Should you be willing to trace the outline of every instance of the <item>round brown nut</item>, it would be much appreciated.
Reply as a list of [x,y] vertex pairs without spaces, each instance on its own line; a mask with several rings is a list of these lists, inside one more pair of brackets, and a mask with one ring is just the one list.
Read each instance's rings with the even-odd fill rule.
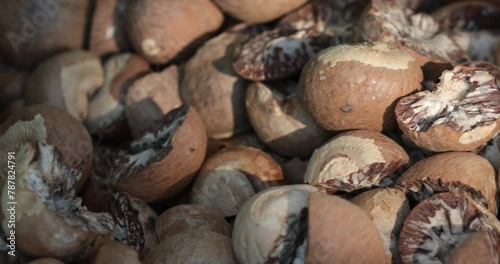
[[243,37],[240,33],[228,31],[218,36],[205,43],[188,62],[186,65],[182,85],[180,90],[180,94],[184,102],[197,109],[203,120],[209,137],[213,139],[222,139],[227,138],[250,129],[250,125],[248,119],[244,103],[246,88],[249,83],[236,74],[232,67],[234,46],[238,44]]
[[[79,191],[83,186],[91,173],[93,162],[93,147],[91,138],[88,132],[81,123],[67,112],[56,108],[42,105],[35,105],[26,107],[14,113],[0,125],[0,149],[9,149],[13,152],[20,144],[30,142],[41,142],[53,145],[61,152],[63,161],[67,165],[81,172],[74,186],[75,191]],[[7,151],[0,154],[0,160],[7,162]],[[6,174],[2,173],[1,177],[5,180]]]
[[383,242],[385,254],[385,263],[402,263],[398,249],[398,240],[404,221],[410,212],[410,206],[404,192],[391,188],[381,188],[364,192],[356,196],[352,199],[350,201],[361,208],[368,214],[379,231]]
[[300,97],[305,107],[317,123],[328,130],[366,129],[381,131],[392,127],[396,125],[393,111],[397,100],[401,97],[421,89],[422,73],[418,64],[408,53],[383,43],[373,44],[341,45],[328,48],[316,54],[305,66],[300,77]]
[[194,204],[202,205],[225,217],[235,216],[246,201],[255,194],[269,187],[282,184],[283,182],[283,175],[280,165],[272,158],[264,152],[256,148],[245,146],[238,146],[230,148],[224,149],[213,155],[204,163],[193,185],[192,192],[192,200]]
[[178,194],[190,184],[196,173],[201,166],[205,157],[207,145],[207,136],[201,118],[194,108],[183,105],[182,107],[174,109],[166,115],[156,130],[147,133],[141,138],[131,144],[129,153],[117,158],[109,175],[109,180],[112,187],[130,194],[147,202],[162,201]]
[[231,239],[228,237],[221,234],[206,230],[187,230],[165,240],[156,247],[143,261],[144,264],[167,263],[179,263],[200,264],[207,263],[230,264],[237,264],[231,245]]
[[164,115],[172,110],[181,106],[182,102],[179,93],[179,70],[177,66],[173,65],[158,73],[154,72],[150,73],[135,81],[127,91],[125,102],[126,106],[125,113],[129,127],[131,131],[132,137],[136,139],[141,137],[144,133],[153,130],[160,123]]
[[29,77],[24,94],[24,98],[27,105],[39,104],[43,104],[63,109],[79,120],[84,120],[87,118],[90,98],[99,87],[103,84],[104,76],[103,70],[99,58],[91,53],[79,50],[73,50],[60,53],[46,60],[39,64]]
[[418,162],[405,171],[397,181],[396,186],[409,194],[410,197],[419,202],[430,197],[436,193],[443,192],[466,192],[470,197],[490,210],[493,214],[497,215],[497,198],[496,175],[494,168],[487,160],[476,154],[463,152],[450,152],[435,155]]
[[169,62],[174,57],[194,44],[195,40],[209,33],[216,31],[222,24],[223,20],[223,16],[212,1],[208,0],[191,1],[181,0],[147,0],[143,1],[132,1],[129,7],[129,14],[127,20],[127,26],[130,40],[132,45],[138,53],[151,63],[162,64]]
[[438,152],[455,151],[476,151],[500,131],[500,80],[496,78],[496,73],[487,69],[479,67],[456,66],[453,70],[443,72],[440,83],[435,86],[435,91],[424,91],[402,98],[397,104],[395,111],[399,127],[408,138],[419,146],[430,151]]
[[0,41],[0,55],[9,61],[16,65],[24,67],[34,67],[40,62],[44,60],[58,52],[69,49],[81,49],[84,43],[87,14],[91,1],[86,0],[80,1],[65,1],[61,0],[41,1],[22,0],[20,1],[11,1],[5,2],[0,12],[0,32],[5,32],[4,37]]
[[229,237],[231,236],[228,223],[222,216],[200,205],[188,204],[180,205],[170,208],[161,214],[158,218],[155,225],[157,235],[160,242],[186,230],[206,230],[221,234]]
[[238,19],[248,23],[259,23],[268,22],[278,18],[307,2],[307,0],[276,0],[271,2],[260,0],[255,1],[249,0],[215,0],[214,2],[225,12]]
[[[15,225],[16,247],[21,253],[31,257],[48,257],[57,258],[66,261],[76,261],[84,258],[108,239],[113,231],[114,227],[113,221],[110,215],[106,213],[92,213],[81,205],[81,199],[77,197],[73,186],[80,172],[62,163],[61,153],[53,146],[42,143],[23,143],[14,154],[16,165],[16,176],[13,181],[16,187],[15,195],[17,202],[15,209],[16,221]],[[8,185],[4,185],[1,198],[2,204],[2,212],[6,212],[9,207],[8,203],[11,199]],[[4,216],[2,220],[2,229],[5,235],[10,233],[9,219]]]
[[451,252],[447,263],[452,264],[457,264],[480,263],[489,264],[500,263],[500,234],[496,231],[481,231],[470,235],[469,237],[464,240]]
[[92,263],[95,264],[107,264],[111,263],[134,264],[141,264],[138,252],[131,247],[123,243],[116,241],[112,241],[110,240],[103,244],[96,253],[96,255]]
[[380,185],[382,185],[382,179],[403,165],[409,162],[409,157],[402,147],[388,137],[378,132],[366,130],[355,130],[353,131],[345,132],[336,136],[314,152],[309,162],[307,170],[304,176],[304,181],[312,185],[325,188],[328,192],[345,191],[349,192],[355,190]]
[[263,83],[257,82],[249,86],[247,90],[246,104],[247,110],[252,126],[260,139],[274,151],[284,156],[306,158],[310,157],[314,150],[330,139],[332,135],[315,123],[310,114],[306,111],[297,97],[298,85],[292,82],[283,83],[283,87],[267,85]]

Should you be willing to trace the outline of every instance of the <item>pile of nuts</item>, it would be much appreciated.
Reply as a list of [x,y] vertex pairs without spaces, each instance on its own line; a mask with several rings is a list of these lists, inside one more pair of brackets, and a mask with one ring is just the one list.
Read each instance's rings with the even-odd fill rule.
[[405,263],[500,263],[499,183],[500,152],[500,1],[430,0],[78,0],[4,1],[0,10],[0,263],[132,263],[214,263],[218,264],[301,263]]

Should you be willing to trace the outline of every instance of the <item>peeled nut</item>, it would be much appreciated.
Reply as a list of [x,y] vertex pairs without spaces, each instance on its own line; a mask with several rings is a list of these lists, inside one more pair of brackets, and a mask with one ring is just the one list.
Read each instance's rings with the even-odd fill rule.
[[397,99],[421,89],[422,73],[418,64],[408,53],[382,43],[374,44],[341,45],[328,48],[316,54],[307,64],[302,71],[300,79],[300,97],[305,107],[317,123],[328,130],[338,130],[365,129],[381,131],[396,126],[393,112]]
[[355,131],[345,132],[336,136],[314,152],[310,160],[304,177],[304,181],[309,184],[324,188],[329,192],[344,191],[348,192],[359,189],[380,185],[382,179],[403,165],[409,162],[409,158],[404,149],[391,139],[378,132],[366,130],[353,130]]
[[192,192],[192,199],[194,204],[202,205],[225,217],[235,216],[246,201],[255,194],[269,187],[283,184],[283,176],[281,168],[278,163],[263,151],[252,147],[244,146],[237,146],[226,149],[224,149],[213,155],[204,163],[193,185]]
[[98,57],[88,52],[79,50],[73,50],[60,53],[40,63],[30,76],[24,91],[24,98],[27,105],[39,104],[43,104],[63,109],[79,120],[85,120],[88,115],[90,98],[94,93],[103,83],[104,75],[102,66]]
[[163,64],[168,62],[180,53],[186,50],[190,46],[195,45],[207,34],[216,31],[221,25],[223,21],[223,16],[213,2],[209,0],[191,1],[179,0],[146,0],[144,1],[132,1],[129,6],[129,14],[127,20],[127,26],[131,43],[138,53],[151,63]]
[[478,232],[471,235],[460,243],[458,245],[450,254],[448,261],[449,264],[457,264],[480,263],[489,264],[500,263],[500,234],[496,231],[481,231],[483,232]]
[[443,192],[464,192],[477,202],[488,208],[493,214],[497,215],[497,198],[496,175],[494,168],[487,160],[476,154],[463,152],[451,152],[434,155],[415,164],[405,171],[397,181],[396,186],[408,193],[410,197],[417,201],[421,201],[430,197],[436,193]]
[[248,113],[252,126],[259,137],[263,141],[275,152],[284,156],[306,158],[310,157],[314,150],[331,138],[331,134],[316,124],[307,111],[306,111],[297,97],[298,89],[298,84],[291,82],[282,83],[282,86],[266,85],[265,83],[255,82],[247,88],[246,105]]

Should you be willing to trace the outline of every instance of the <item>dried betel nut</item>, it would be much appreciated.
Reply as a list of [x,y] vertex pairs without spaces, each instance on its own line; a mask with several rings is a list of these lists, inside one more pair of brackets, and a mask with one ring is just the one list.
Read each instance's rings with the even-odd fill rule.
[[[82,123],[65,111],[57,108],[41,105],[36,105],[23,108],[13,114],[0,125],[0,149],[4,150],[0,155],[0,160],[7,165],[7,151],[15,151],[21,143],[38,142],[45,143],[56,146],[61,153],[62,162],[81,173],[73,175],[80,177],[74,180],[75,185],[73,187],[77,193],[82,188],[91,173],[93,162],[93,147],[91,138],[88,132]],[[1,179],[6,179],[5,171],[1,170]]]
[[248,82],[236,74],[232,67],[233,59],[233,53],[234,47],[246,36],[239,32],[228,31],[223,33],[207,42],[197,50],[196,54],[189,60],[184,69],[184,75],[180,92],[183,101],[188,104],[197,109],[203,120],[209,137],[213,139],[222,139],[227,138],[250,129],[250,125],[248,119],[245,107],[245,93]]
[[246,106],[250,121],[254,130],[262,141],[274,151],[279,154],[288,157],[295,157],[306,158],[310,157],[314,150],[320,146],[333,136],[316,123],[302,105],[298,98],[298,86],[296,82],[283,82],[277,85],[256,82],[247,87]]
[[101,246],[95,254],[94,258],[93,258],[91,263],[96,264],[123,263],[121,264],[141,264],[138,252],[133,248],[121,242],[109,240]]
[[496,231],[480,231],[472,234],[456,246],[456,248],[451,251],[447,263],[452,264],[461,264],[478,263],[489,264],[500,263],[500,234]]
[[64,109],[77,119],[82,121],[86,119],[88,115],[90,98],[103,83],[104,77],[103,68],[98,57],[86,51],[76,50],[59,53],[40,63],[30,75],[24,93],[24,97],[26,105],[42,104]]
[[445,192],[466,192],[470,197],[490,210],[493,214],[497,215],[497,201],[496,172],[491,164],[484,158],[474,153],[460,152],[449,152],[435,155],[418,162],[405,171],[402,175],[396,182],[396,187],[408,193],[411,198],[416,201],[421,201],[430,197],[436,193]]
[[476,151],[500,131],[500,80],[496,78],[495,73],[483,68],[457,66],[452,70],[443,72],[440,83],[436,84],[433,91],[424,91],[402,98],[398,103],[395,110],[398,124],[403,133],[417,145],[427,150],[436,152],[455,151]]
[[226,217],[235,216],[246,201],[255,194],[269,187],[283,184],[283,174],[280,166],[274,159],[264,152],[258,149],[247,146],[237,146],[222,150],[211,156],[203,165],[192,187],[192,200],[194,204],[202,205]]
[[253,24],[267,22],[278,18],[307,2],[307,0],[281,0],[270,2],[260,0],[256,1],[246,0],[215,0],[214,2],[225,12],[234,17],[245,22]]
[[179,74],[180,69],[177,66],[173,65],[168,67],[160,72],[152,72],[133,82],[127,92],[125,99],[125,113],[132,136],[135,139],[140,138],[143,134],[156,128],[166,114],[172,110],[179,107],[183,104],[179,94]]
[[309,184],[324,188],[329,192],[344,191],[348,192],[364,188],[380,185],[382,179],[403,165],[409,162],[409,157],[403,148],[387,136],[375,131],[363,130],[354,130],[337,135],[314,152],[310,160],[304,177],[304,181]]
[[376,130],[380,131],[394,127],[396,124],[393,112],[397,100],[401,97],[421,89],[422,73],[418,64],[408,53],[383,43],[366,44],[341,45],[325,49],[314,56],[303,69],[300,79],[300,98],[306,108],[317,123],[328,130],[339,130],[362,129]]
[[456,193],[439,193],[419,203],[410,213],[406,219],[399,240],[399,250],[404,264],[417,263],[447,263],[450,252],[458,244],[475,232],[493,230],[491,231],[500,232],[500,223],[491,212],[465,195]]
[[[8,215],[15,214],[15,227],[16,247],[21,253],[31,257],[49,257],[58,258],[65,261],[74,261],[84,258],[108,239],[113,231],[114,227],[113,221],[110,215],[106,213],[94,213],[81,206],[81,199],[77,197],[73,186],[80,173],[62,162],[62,154],[54,146],[41,143],[26,143],[21,145],[15,153],[16,169],[15,179],[8,178],[16,186],[15,197],[17,204],[15,211],[4,215],[2,222],[2,229],[5,234],[9,234],[12,226],[12,218]],[[13,207],[8,204],[13,198],[8,184],[4,184],[2,192],[2,212],[11,212]]]
[[108,204],[109,210],[115,222],[114,239],[130,246],[143,256],[147,254],[158,245],[158,239],[155,230],[155,223],[158,216],[149,205],[145,202],[124,192],[116,192],[109,197]]
[[160,201],[170,198],[178,194],[189,185],[204,161],[207,145],[207,136],[199,114],[192,108],[185,105],[173,110],[166,115],[159,126],[153,131],[145,134],[139,139],[131,143],[129,154],[120,156],[116,159],[109,174],[109,181],[113,188],[126,192],[147,202]]
[[410,206],[408,201],[404,192],[398,190],[393,188],[380,188],[367,191],[360,194],[349,201],[360,207],[363,211],[369,215],[380,234],[383,242],[385,255],[385,263],[401,263],[401,260],[398,248],[398,239],[404,222],[410,211]]
[[155,226],[157,236],[160,242],[186,230],[206,230],[221,234],[230,237],[231,235],[228,222],[224,218],[224,217],[203,206],[192,204],[181,204],[168,209],[160,215],[157,219]]
[[127,21],[128,34],[132,45],[138,53],[151,63],[164,64],[168,62],[182,52],[194,45],[198,45],[199,40],[208,34],[215,31],[222,25],[223,19],[223,15],[212,1],[208,0],[202,0],[194,2],[181,0],[148,0],[144,1],[132,1],[129,6]]

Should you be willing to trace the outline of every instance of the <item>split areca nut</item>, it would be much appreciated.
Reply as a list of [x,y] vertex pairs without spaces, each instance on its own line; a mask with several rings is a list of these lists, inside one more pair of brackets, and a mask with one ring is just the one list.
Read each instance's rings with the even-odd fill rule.
[[129,37],[132,45],[138,53],[151,63],[163,64],[168,62],[191,45],[193,45],[195,40],[209,33],[216,31],[221,25],[223,21],[223,15],[211,0],[192,1],[176,0],[147,0],[145,1],[132,1],[129,6],[129,12],[127,20],[127,27],[129,30]]
[[73,50],[60,53],[50,58],[39,64],[29,77],[24,93],[24,98],[27,105],[40,104],[44,104],[63,109],[79,120],[85,120],[88,115],[90,98],[103,83],[104,77],[104,72],[98,57],[88,52],[79,50]]
[[304,181],[312,185],[325,188],[329,192],[344,191],[348,192],[360,189],[379,185],[382,179],[399,168],[403,165],[409,162],[409,158],[404,149],[391,139],[384,135],[378,132],[366,130],[355,130],[340,134],[335,137],[316,150],[313,154],[309,162],[307,170],[304,176]]
[[235,216],[246,201],[255,194],[269,187],[283,184],[283,175],[280,165],[272,158],[264,152],[256,148],[245,146],[237,146],[228,149],[224,149],[211,156],[203,165],[193,185],[192,192],[192,199],[194,204],[202,205],[225,217]]
[[425,149],[436,152],[455,151],[475,151],[500,131],[499,121],[500,115],[500,82],[495,73],[483,68],[457,66],[452,70],[443,72],[441,76],[441,82],[435,85],[435,91],[424,91],[402,98],[398,103],[395,110],[398,124],[405,135],[416,144]]
[[[62,161],[69,166],[81,173],[72,175],[80,177],[74,180],[75,184],[74,188],[77,193],[82,188],[91,173],[93,162],[93,149],[91,137],[83,125],[75,118],[65,111],[52,107],[41,105],[35,105],[23,108],[13,114],[0,125],[0,149],[6,150],[0,156],[0,160],[7,162],[7,151],[15,151],[22,143],[39,142],[46,143],[54,146],[58,148],[62,155]],[[2,172],[0,177],[5,180],[7,175]]]
[[246,103],[247,110],[252,126],[260,139],[274,151],[284,156],[305,158],[310,157],[314,150],[331,138],[331,134],[315,123],[311,116],[304,108],[298,98],[298,85],[293,82],[285,82],[278,86],[268,85],[264,83],[257,82],[250,85],[247,90]]
[[159,126],[154,131],[146,133],[143,137],[131,143],[129,154],[118,157],[109,174],[109,180],[112,187],[118,190],[124,191],[147,202],[160,201],[170,198],[179,193],[189,185],[198,170],[201,166],[205,157],[207,142],[207,136],[201,118],[195,109],[183,105],[182,107],[174,109],[166,115]]
[[465,195],[456,193],[440,193],[419,203],[410,213],[406,219],[400,236],[399,245],[399,250],[404,263],[447,263],[450,252],[458,244],[475,232],[492,230],[499,233],[500,227],[500,223],[491,212]]
[[[108,239],[113,232],[114,224],[111,216],[106,213],[92,213],[81,205],[81,199],[76,196],[74,186],[75,182],[79,177],[80,172],[62,163],[62,155],[54,146],[41,143],[25,143],[20,146],[16,152],[16,177],[13,181],[16,187],[15,197],[18,202],[15,208],[16,248],[23,254],[33,257],[49,257],[58,258],[67,261],[74,261],[84,258]],[[2,192],[2,212],[8,212],[9,207],[8,203],[11,199],[8,185],[4,185]],[[4,215],[2,222],[2,229],[5,234],[10,233],[9,217]]]
[[158,218],[155,225],[157,235],[160,242],[186,230],[206,230],[221,234],[226,236],[231,237],[229,226],[228,222],[224,218],[224,217],[205,207],[199,205],[189,204],[183,204],[171,208],[162,213]]
[[231,238],[215,232],[206,230],[187,230],[166,239],[157,246],[143,261],[144,264],[167,263],[179,263],[202,264],[207,263],[230,264],[237,264],[231,245]]
[[398,240],[404,221],[410,212],[410,206],[404,192],[391,188],[381,188],[364,192],[356,196],[352,199],[350,201],[365,211],[370,217],[377,228],[382,238],[386,260],[385,263],[401,263],[398,247]]
[[395,126],[396,124],[393,112],[397,100],[401,97],[421,89],[422,73],[418,63],[406,52],[383,43],[373,44],[341,45],[326,49],[316,54],[307,64],[302,71],[300,79],[300,97],[305,107],[318,124],[329,130],[369,129],[381,131]]
[[123,264],[141,264],[138,252],[133,248],[121,242],[115,241],[110,240],[103,244],[96,253],[96,254],[91,263],[96,264],[122,263]]
[[101,137],[106,137],[121,136],[128,133],[128,128],[125,117],[125,101],[126,91],[133,81],[146,74],[149,69],[149,64],[138,56],[130,53],[125,53],[112,56],[104,65],[104,81],[103,85],[97,92],[90,102],[89,109],[89,113],[85,123],[90,133],[95,134]]
[[155,223],[158,216],[147,203],[126,193],[118,192],[111,195],[108,201],[108,206],[114,220],[116,226],[114,232],[114,239],[130,246],[143,255],[147,254],[158,245],[158,241],[155,230]]
[[435,155],[421,161],[412,166],[406,171],[402,175],[396,182],[396,186],[408,193],[411,198],[417,201],[421,201],[432,196],[436,193],[445,192],[464,192],[477,202],[488,208],[495,216],[497,212],[497,198],[496,175],[494,168],[487,160],[477,154],[464,152],[449,152]]
[[132,83],[126,94],[125,102],[126,106],[125,113],[130,130],[133,138],[140,138],[144,133],[152,130],[160,123],[164,115],[172,110],[181,106],[182,102],[179,93],[179,68],[174,65],[165,69],[161,72],[152,72],[144,76]]
[[480,263],[489,264],[500,263],[500,234],[496,231],[480,231],[472,234],[464,240],[450,253],[448,261],[449,264],[457,264]]
[[222,139],[227,138],[250,129],[250,125],[248,119],[244,103],[245,101],[245,93],[248,82],[236,74],[232,67],[234,47],[245,37],[245,34],[228,31],[210,40],[197,50],[196,54],[189,60],[185,67],[182,85],[180,90],[180,94],[184,102],[195,108],[201,115],[210,138],[215,139]]
[[297,8],[308,1],[306,0],[279,0],[270,2],[261,0],[256,1],[248,0],[215,0],[214,2],[226,13],[245,22],[254,24],[257,23],[269,22],[276,19]]

